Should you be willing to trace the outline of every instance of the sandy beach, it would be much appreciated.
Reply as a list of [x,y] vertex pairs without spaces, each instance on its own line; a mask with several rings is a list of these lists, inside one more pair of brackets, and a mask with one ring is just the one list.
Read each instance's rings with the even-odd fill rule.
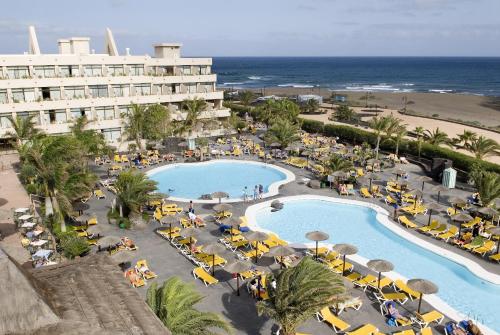
[[[379,92],[371,92],[371,97],[368,101],[368,105],[376,105],[386,108],[396,110],[403,108],[403,97],[407,97],[407,109],[413,113],[424,116],[435,116],[444,120],[449,119],[466,121],[471,122],[477,121],[483,126],[500,128],[500,97],[490,97],[470,95],[431,93],[401,93]],[[262,91],[267,95],[287,95],[291,96],[301,94],[314,94],[329,97],[332,92],[323,88],[281,88],[269,88],[254,90],[260,93]],[[366,92],[339,91],[335,93],[347,95],[348,101],[364,106],[365,100]]]

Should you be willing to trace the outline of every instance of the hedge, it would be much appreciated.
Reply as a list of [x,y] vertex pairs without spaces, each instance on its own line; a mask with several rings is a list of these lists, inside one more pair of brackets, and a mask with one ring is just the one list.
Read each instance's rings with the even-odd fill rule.
[[[355,144],[360,144],[365,142],[375,147],[376,143],[376,135],[372,132],[349,126],[328,124],[326,125],[320,121],[302,119],[302,129],[310,133],[318,133],[332,137],[337,137]],[[460,170],[469,172],[474,163],[478,163],[485,170],[500,173],[500,165],[480,160],[444,147],[423,143],[421,149],[421,156],[428,159],[437,158],[445,158],[453,161],[453,166]],[[399,146],[399,153],[416,156],[417,151],[417,141],[403,140]],[[382,140],[380,144],[380,150],[389,151],[393,152],[395,149],[395,143],[392,141],[386,141]]]
[[238,104],[233,103],[226,101],[222,103],[224,107],[229,108],[234,112],[236,112],[240,117],[244,117],[246,113],[250,114],[251,116],[255,118],[257,114],[254,107],[250,106],[245,106]]

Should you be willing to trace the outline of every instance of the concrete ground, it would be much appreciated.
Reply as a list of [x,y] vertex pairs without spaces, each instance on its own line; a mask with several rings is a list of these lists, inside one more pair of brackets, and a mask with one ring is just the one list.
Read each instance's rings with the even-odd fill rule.
[[[259,317],[256,312],[254,299],[249,296],[244,289],[239,297],[234,293],[236,283],[232,276],[219,267],[214,276],[220,280],[219,284],[205,287],[201,281],[194,279],[191,273],[195,266],[174,247],[153,232],[160,225],[155,222],[128,230],[121,230],[116,226],[107,223],[106,214],[110,207],[114,195],[105,190],[107,198],[102,200],[92,198],[88,203],[92,208],[87,212],[96,214],[100,225],[104,231],[104,235],[127,236],[134,240],[139,248],[136,252],[136,260],[145,259],[150,263],[150,268],[158,274],[157,280],[161,282],[172,276],[177,276],[194,285],[206,298],[197,306],[203,310],[220,313],[232,324],[238,334],[269,334],[276,329],[275,322],[265,317]],[[370,293],[366,293],[355,288],[352,295],[361,297],[363,305],[360,311],[350,310],[341,314],[340,318],[352,325],[351,330],[367,323],[374,323],[382,333],[396,332],[400,328],[388,327],[385,323],[385,318],[380,314],[379,307]],[[313,190],[301,182],[302,178],[314,178],[310,172],[294,168],[280,163],[275,163],[290,170],[296,174],[296,181],[280,187],[280,195],[276,197],[304,194],[314,194],[338,197],[337,192],[329,189]],[[500,266],[492,263],[452,246],[415,232],[409,231],[418,237],[458,253],[476,262],[489,271],[500,274]],[[207,218],[207,226],[198,230],[198,244],[215,243],[221,236],[216,224]],[[334,334],[333,330],[312,317],[298,328],[302,332],[314,334]],[[404,165],[404,169],[410,174],[409,180],[417,189],[421,183],[413,182],[417,176],[422,175],[421,169],[414,165]],[[267,271],[276,271],[278,268],[271,258],[263,257],[259,262],[259,267]],[[243,215],[247,206],[254,203],[235,203],[233,212],[236,217]],[[196,214],[210,214],[212,205],[195,204]],[[441,203],[447,203],[446,198],[451,195],[465,197],[469,194],[459,190],[453,190],[442,196]],[[416,310],[418,302],[409,302],[399,308],[402,313]],[[355,199],[372,202],[393,212],[381,199],[363,199],[355,195]],[[429,184],[425,189],[424,201],[436,200]],[[236,258],[234,253],[227,250],[220,255],[230,262]],[[395,176],[390,170],[381,172],[384,180]],[[367,273],[367,269],[357,265],[354,269],[363,274]],[[422,224],[426,223],[427,217],[419,216],[416,221]],[[97,171],[105,178],[105,167],[98,167]],[[427,311],[433,308],[424,302],[422,310]],[[137,289],[145,297],[147,286]],[[448,222],[446,214],[440,213],[442,222]],[[444,333],[442,326],[436,326],[435,331]],[[178,204],[186,209],[188,204]]]

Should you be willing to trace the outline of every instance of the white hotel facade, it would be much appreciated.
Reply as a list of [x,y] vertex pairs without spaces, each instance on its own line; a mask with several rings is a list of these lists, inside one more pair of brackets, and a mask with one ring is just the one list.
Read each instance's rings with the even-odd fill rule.
[[[90,38],[74,38],[58,40],[59,54],[41,54],[34,27],[29,27],[29,52],[19,55],[0,55],[0,138],[6,138],[12,130],[8,116],[26,117],[32,114],[38,127],[47,134],[63,134],[69,132],[74,120],[84,115],[90,122],[87,127],[102,132],[107,141],[118,145],[126,140],[123,135],[124,120],[123,116],[128,113],[131,103],[144,104],[160,103],[171,110],[173,119],[180,120],[186,116],[181,110],[182,100],[198,98],[207,101],[207,108],[199,118],[219,120],[230,116],[230,110],[222,106],[223,92],[216,90],[216,75],[211,72],[212,58],[183,58],[180,54],[180,44],[154,44],[154,56],[144,55],[130,55],[128,49],[125,55],[119,55],[112,33],[107,29],[105,39],[105,54],[95,54],[90,48]],[[222,132],[221,122],[214,122],[209,128],[197,130],[205,135],[215,135]]]

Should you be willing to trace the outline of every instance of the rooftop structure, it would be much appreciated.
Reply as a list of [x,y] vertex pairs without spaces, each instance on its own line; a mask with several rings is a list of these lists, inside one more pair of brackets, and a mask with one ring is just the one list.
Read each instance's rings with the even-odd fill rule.
[[[90,121],[88,127],[102,132],[108,142],[119,143],[125,140],[122,135],[124,126],[123,118],[129,111],[131,103],[144,104],[160,103],[170,109],[174,120],[181,120],[186,116],[181,110],[182,100],[198,98],[207,101],[207,109],[200,117],[214,120],[230,116],[230,111],[222,106],[223,94],[215,89],[216,75],[211,72],[212,58],[181,58],[181,44],[173,43],[163,43],[154,45],[154,56],[144,55],[132,55],[127,47],[125,55],[120,55],[111,30],[106,29],[104,53],[99,55],[90,47],[90,39],[85,37],[74,37],[58,40],[58,54],[43,54],[40,49],[34,27],[29,27],[29,51],[23,54],[11,55],[0,55],[0,138],[5,138],[12,129],[8,117],[26,117],[33,115],[37,126],[48,134],[61,134],[69,132],[72,122],[83,115]],[[220,133],[220,123],[215,122],[210,128],[200,130],[206,135],[216,135]]]

